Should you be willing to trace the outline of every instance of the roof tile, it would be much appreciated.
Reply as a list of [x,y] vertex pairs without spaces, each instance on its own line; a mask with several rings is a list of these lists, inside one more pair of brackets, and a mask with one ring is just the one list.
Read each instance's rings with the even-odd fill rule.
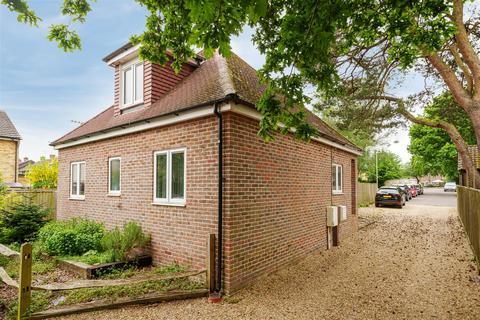
[[20,140],[22,138],[21,137],[17,130],[10,119],[5,111],[0,110],[0,137],[5,138]]
[[[133,112],[114,116],[113,105],[98,115],[52,143],[53,145],[62,143],[104,131],[147,120],[201,105],[205,105],[224,98],[231,94],[235,94],[242,100],[252,105],[258,102],[265,88],[260,82],[256,70],[239,57],[233,53],[227,59],[216,53],[213,57],[205,61],[193,72],[170,91],[149,107]],[[312,113],[308,112],[307,120],[318,129],[321,135],[330,139],[358,150],[360,149],[330,127],[318,117]]]

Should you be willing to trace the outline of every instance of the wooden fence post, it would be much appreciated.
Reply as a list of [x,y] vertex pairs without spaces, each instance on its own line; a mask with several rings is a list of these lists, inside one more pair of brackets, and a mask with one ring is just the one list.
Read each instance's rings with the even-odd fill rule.
[[22,319],[26,312],[29,306],[31,298],[32,263],[32,245],[28,243],[24,243],[21,247],[20,252],[20,268],[19,291],[19,296],[18,307],[17,320]]
[[207,271],[206,276],[206,286],[210,293],[212,293],[215,289],[215,248],[216,238],[215,234],[209,234],[208,238],[207,239],[207,244],[206,267]]

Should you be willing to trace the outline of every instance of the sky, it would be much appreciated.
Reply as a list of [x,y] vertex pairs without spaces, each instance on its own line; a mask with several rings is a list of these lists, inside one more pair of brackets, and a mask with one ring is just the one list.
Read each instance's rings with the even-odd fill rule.
[[[34,160],[57,152],[48,144],[78,126],[78,122],[84,122],[113,104],[114,76],[113,70],[102,61],[103,57],[126,43],[131,35],[141,33],[144,28],[146,10],[133,0],[101,0],[92,5],[93,11],[88,14],[86,23],[74,25],[82,40],[83,50],[65,54],[54,42],[47,41],[48,26],[52,23],[66,22],[59,12],[63,0],[29,0],[30,5],[43,20],[38,29],[17,22],[16,15],[8,11],[4,5],[0,5],[0,108],[6,111],[22,136],[20,151],[20,158],[27,157]],[[233,39],[231,44],[234,51],[255,68],[261,68],[264,59],[250,41],[252,30],[247,28],[241,35]],[[410,157],[407,150],[408,142],[408,130],[404,127],[391,137],[391,144],[385,148],[399,155],[405,163]],[[397,90],[397,95],[406,96],[423,84],[422,80],[412,77],[407,86]]]

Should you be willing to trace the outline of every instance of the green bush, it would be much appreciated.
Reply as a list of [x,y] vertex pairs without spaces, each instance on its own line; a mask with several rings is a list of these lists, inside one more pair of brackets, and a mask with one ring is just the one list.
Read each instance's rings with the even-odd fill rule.
[[0,211],[0,242],[5,244],[16,243],[14,242],[21,243],[34,240],[36,235],[40,228],[46,224],[49,213],[49,210],[45,209],[40,206],[33,204],[28,204],[16,203],[1,210]]
[[135,257],[140,253],[141,253],[150,240],[150,237],[143,233],[141,226],[134,222],[127,222],[123,228],[123,232],[117,227],[105,234],[102,240],[102,246],[103,250],[109,253],[111,261],[124,261]]
[[44,226],[39,232],[38,237],[41,249],[50,255],[56,256],[73,255],[82,255],[91,250],[95,250],[99,251],[101,248],[101,241],[104,234],[105,230],[102,224],[92,221],[84,219],[74,219],[67,221],[58,221],[52,222]]

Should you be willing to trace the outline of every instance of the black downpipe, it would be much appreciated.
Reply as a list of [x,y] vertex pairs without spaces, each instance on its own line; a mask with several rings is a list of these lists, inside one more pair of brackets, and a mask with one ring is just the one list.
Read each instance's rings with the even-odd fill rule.
[[218,103],[214,103],[214,112],[218,119],[218,254],[217,267],[216,292],[220,294],[222,287],[222,278],[223,240],[223,128],[222,115],[219,109]]

